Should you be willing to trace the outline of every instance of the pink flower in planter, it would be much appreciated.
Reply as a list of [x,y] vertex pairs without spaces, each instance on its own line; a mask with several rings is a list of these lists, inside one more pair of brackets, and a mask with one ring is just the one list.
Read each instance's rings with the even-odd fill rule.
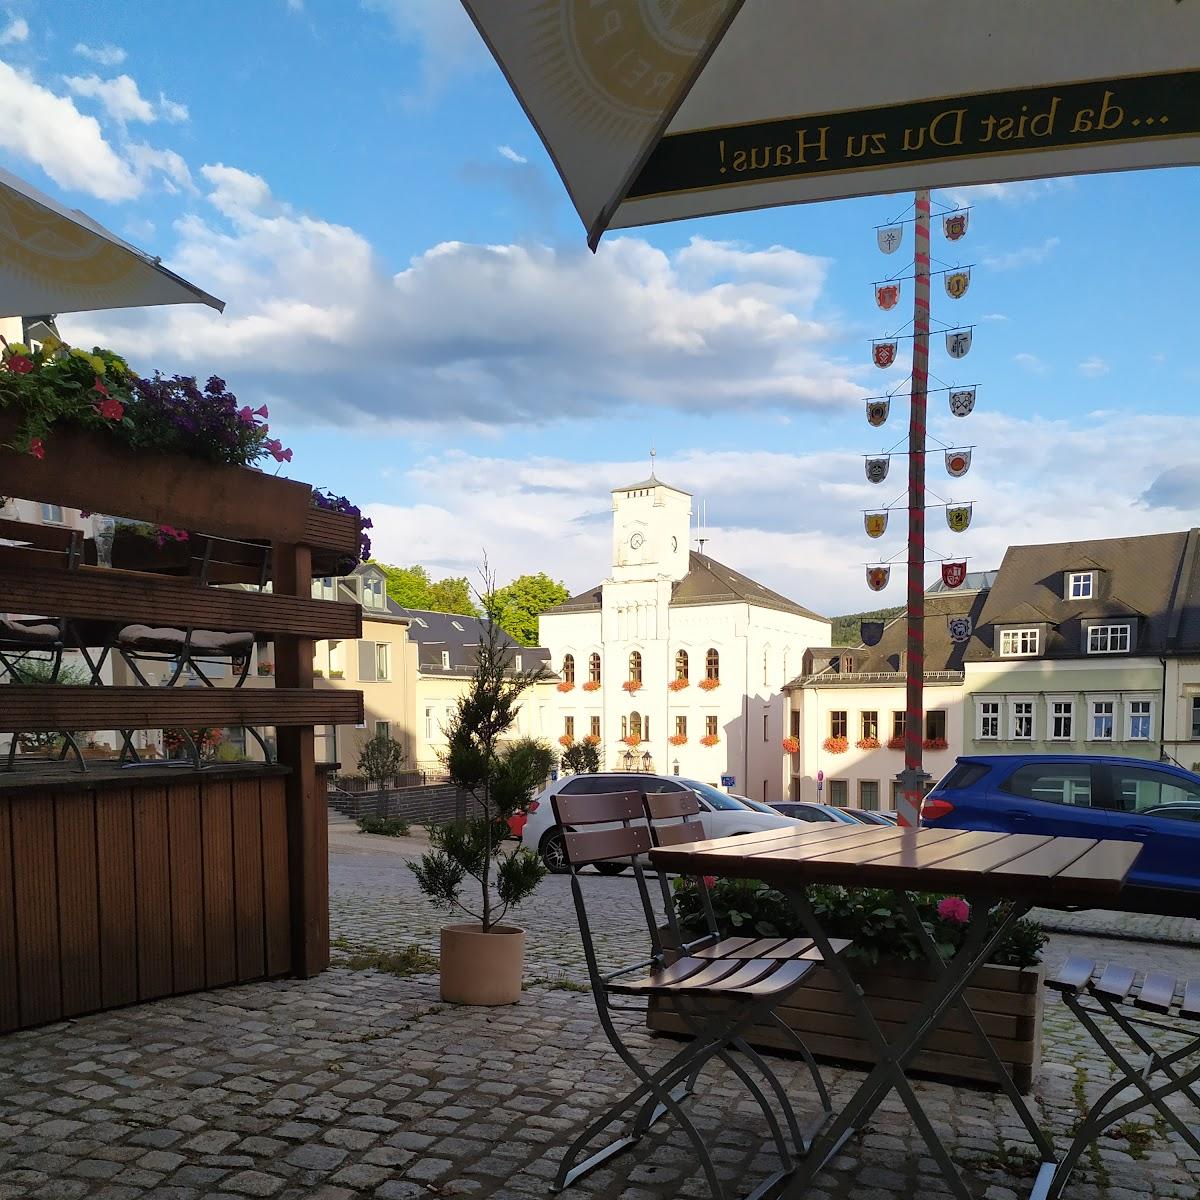
[[117,399],[110,396],[101,401],[95,406],[98,413],[107,420],[118,421],[124,417],[124,405]]
[[947,897],[938,902],[937,913],[942,920],[957,924],[966,924],[970,917],[970,905],[964,900],[957,897]]
[[30,442],[30,454],[37,459],[41,460],[45,458],[45,452],[43,440],[40,438],[32,438]]
[[706,888],[710,889],[714,887],[717,881],[718,877],[711,875],[702,876],[703,881]]

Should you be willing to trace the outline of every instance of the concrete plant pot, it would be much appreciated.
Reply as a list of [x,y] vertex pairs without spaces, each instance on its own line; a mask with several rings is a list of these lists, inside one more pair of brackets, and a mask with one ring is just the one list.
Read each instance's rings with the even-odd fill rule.
[[514,926],[496,925],[486,934],[478,923],[444,926],[440,932],[440,990],[442,999],[450,1003],[484,1006],[515,1004],[521,996],[525,939],[524,930]]

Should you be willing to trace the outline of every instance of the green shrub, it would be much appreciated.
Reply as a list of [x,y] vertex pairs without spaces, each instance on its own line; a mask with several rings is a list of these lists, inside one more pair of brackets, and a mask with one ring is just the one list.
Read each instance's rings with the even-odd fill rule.
[[409,823],[401,817],[363,817],[357,821],[360,832],[395,837],[401,837],[408,836],[410,829]]

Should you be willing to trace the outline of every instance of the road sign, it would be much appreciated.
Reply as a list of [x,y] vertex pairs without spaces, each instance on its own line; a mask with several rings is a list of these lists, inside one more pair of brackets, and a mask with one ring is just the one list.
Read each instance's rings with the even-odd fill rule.
[[727,788],[735,787],[735,777],[732,775],[721,775],[721,786]]

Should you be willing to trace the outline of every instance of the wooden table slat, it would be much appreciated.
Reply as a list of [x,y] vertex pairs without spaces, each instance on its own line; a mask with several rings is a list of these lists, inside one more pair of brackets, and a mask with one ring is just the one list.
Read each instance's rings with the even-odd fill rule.
[[1015,863],[1006,863],[997,867],[993,873],[1000,875],[1016,873],[1038,875],[1048,878],[1055,876],[1078,859],[1096,844],[1095,839],[1074,837],[1056,836]]
[[1112,883],[1118,889],[1136,860],[1142,848],[1139,842],[1106,840],[1098,842],[1072,863],[1056,874],[1051,881],[1053,885],[1061,883],[1067,885],[1085,883],[1101,885]]
[[[910,840],[895,854],[877,861],[876,865],[920,869],[936,865],[965,852],[985,845],[1004,835],[979,831],[967,831],[951,829],[931,829],[924,832],[920,840]],[[935,832],[944,835],[936,841],[932,836]]]
[[939,864],[941,869],[959,872],[991,874],[998,866],[1011,865],[1013,873],[1027,874],[1021,867],[1021,859],[1045,845],[1050,839],[1048,835],[1021,834],[1001,834],[998,838],[991,840],[988,844],[976,847]]

